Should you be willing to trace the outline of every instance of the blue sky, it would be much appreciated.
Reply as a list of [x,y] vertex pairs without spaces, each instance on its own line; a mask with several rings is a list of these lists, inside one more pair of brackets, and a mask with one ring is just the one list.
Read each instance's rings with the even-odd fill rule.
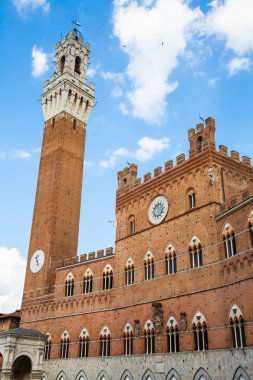
[[[53,72],[53,55],[55,43],[72,29],[71,20],[76,19],[82,24],[80,28],[86,42],[90,42],[92,46],[88,80],[95,83],[97,104],[88,122],[79,242],[78,254],[114,246],[115,230],[108,220],[115,220],[115,192],[117,185],[117,172],[126,166],[127,160],[138,164],[140,177],[181,153],[188,153],[187,130],[200,122],[199,112],[203,118],[211,116],[216,119],[216,142],[247,156],[253,157],[252,123],[253,53],[253,0],[188,1],[178,0],[60,0],[13,0],[0,2],[1,62],[2,83],[1,96],[0,163],[1,182],[0,189],[1,208],[0,231],[0,310],[7,311],[18,306],[29,240],[43,130],[43,116],[39,102],[44,82]],[[11,283],[14,274],[17,278],[15,288]]]

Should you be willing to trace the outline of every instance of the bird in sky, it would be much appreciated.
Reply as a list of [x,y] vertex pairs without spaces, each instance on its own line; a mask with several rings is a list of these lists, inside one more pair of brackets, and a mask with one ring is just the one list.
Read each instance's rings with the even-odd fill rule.
[[204,122],[205,121],[201,116],[199,112],[199,118]]
[[117,222],[112,220],[108,220],[108,222],[112,224],[112,227],[113,225],[116,229],[117,225]]

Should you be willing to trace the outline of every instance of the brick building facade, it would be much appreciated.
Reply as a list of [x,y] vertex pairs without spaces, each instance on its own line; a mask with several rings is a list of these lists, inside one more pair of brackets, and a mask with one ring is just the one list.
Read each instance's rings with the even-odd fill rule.
[[[189,159],[183,153],[177,157],[175,166],[169,161],[154,170],[154,174],[147,173],[142,180],[138,177],[138,168],[134,163],[118,173],[118,188],[116,196],[116,236],[115,249],[109,248],[77,257],[77,248],[86,126],[94,101],[94,85],[86,83],[86,72],[91,45],[83,45],[83,39],[75,29],[56,45],[55,58],[56,68],[54,76],[45,83],[42,99],[45,125],[22,308],[21,327],[24,331],[36,331],[45,336],[46,342],[37,372],[33,372],[34,354],[26,354],[31,360],[30,378],[57,379],[103,379],[184,380],[233,379],[248,380],[253,377],[252,355],[253,333],[252,323],[253,317],[252,265],[253,253],[253,170],[249,158],[232,151],[230,157],[225,146],[215,147],[215,119],[209,118],[188,131]],[[6,367],[3,359],[2,378],[8,379],[20,354],[18,348]],[[0,349],[4,359],[5,336],[0,335]]]

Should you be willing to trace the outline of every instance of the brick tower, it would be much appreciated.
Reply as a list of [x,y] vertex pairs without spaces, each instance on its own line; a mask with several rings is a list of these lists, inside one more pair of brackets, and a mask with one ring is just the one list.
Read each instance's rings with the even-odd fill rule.
[[87,122],[94,103],[94,85],[86,82],[87,67],[90,53],[90,44],[83,44],[83,39],[80,33],[75,29],[55,45],[55,71],[52,77],[45,82],[41,101],[44,117],[44,132],[36,195],[32,225],[23,300],[50,293],[54,284],[57,261],[76,257],[77,251],[80,210],[86,129]]

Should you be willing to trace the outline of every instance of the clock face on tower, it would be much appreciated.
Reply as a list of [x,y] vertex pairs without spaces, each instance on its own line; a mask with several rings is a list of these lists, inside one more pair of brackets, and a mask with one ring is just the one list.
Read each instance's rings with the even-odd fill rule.
[[151,203],[148,210],[148,218],[151,224],[156,225],[162,222],[165,218],[167,214],[168,210],[168,201],[167,197],[160,195],[156,197]]
[[36,273],[40,271],[44,263],[45,259],[45,255],[43,251],[44,250],[38,249],[33,254],[30,261],[30,269],[32,273]]

